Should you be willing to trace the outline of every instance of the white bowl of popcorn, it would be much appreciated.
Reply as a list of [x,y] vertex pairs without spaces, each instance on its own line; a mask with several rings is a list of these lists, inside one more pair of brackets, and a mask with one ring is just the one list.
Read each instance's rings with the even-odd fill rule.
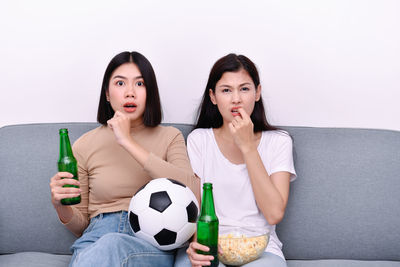
[[218,243],[222,252],[218,254],[218,257],[221,262],[227,265],[239,266],[247,263],[259,258],[262,253],[264,252],[269,240],[269,230],[264,227],[240,227],[220,225],[219,230],[219,238]]

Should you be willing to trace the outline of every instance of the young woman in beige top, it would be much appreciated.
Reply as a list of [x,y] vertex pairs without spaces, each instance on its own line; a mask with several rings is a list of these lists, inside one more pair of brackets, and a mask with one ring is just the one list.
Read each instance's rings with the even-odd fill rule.
[[[173,266],[174,251],[162,251],[133,236],[129,224],[127,212],[130,200],[136,191],[151,179],[165,177],[177,180],[190,187],[199,199],[199,179],[193,174],[187,154],[184,139],[180,131],[175,128],[160,126],[161,118],[161,108],[156,78],[150,62],[138,52],[122,52],[113,58],[106,69],[101,90],[97,119],[102,125],[80,137],[73,145],[73,152],[78,161],[79,175],[79,182],[71,178],[72,174],[60,172],[52,176],[50,184],[52,202],[62,223],[79,238],[71,247],[73,254],[70,266]],[[62,206],[60,199],[78,196],[81,195],[81,203],[74,206]],[[81,188],[62,188],[67,184],[77,185]]]

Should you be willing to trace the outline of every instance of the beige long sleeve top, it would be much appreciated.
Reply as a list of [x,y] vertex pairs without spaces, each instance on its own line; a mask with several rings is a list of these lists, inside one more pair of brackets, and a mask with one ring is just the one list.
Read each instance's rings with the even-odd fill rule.
[[133,138],[151,154],[143,167],[121,146],[117,143],[114,134],[110,128],[105,126],[101,126],[82,135],[73,145],[73,152],[78,162],[80,187],[82,191],[81,196],[81,203],[73,206],[73,217],[64,225],[76,235],[80,236],[89,223],[90,219],[101,213],[115,212],[123,210],[127,211],[132,197],[139,188],[152,179],[165,177],[177,180],[185,184],[194,192],[198,191],[200,182],[198,177],[194,175],[187,154],[184,138],[180,131],[173,127],[158,126],[153,128],[145,127],[132,134]]

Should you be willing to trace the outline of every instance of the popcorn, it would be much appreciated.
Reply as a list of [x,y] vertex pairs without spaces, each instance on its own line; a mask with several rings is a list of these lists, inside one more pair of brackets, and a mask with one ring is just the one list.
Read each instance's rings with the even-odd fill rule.
[[229,265],[242,265],[254,260],[258,258],[262,254],[266,247],[268,242],[268,235],[260,235],[252,237],[248,237],[244,234],[237,236],[232,235],[234,234],[229,234],[225,235],[220,235],[218,240],[219,245],[223,251],[223,253],[219,255],[219,260],[223,263]]

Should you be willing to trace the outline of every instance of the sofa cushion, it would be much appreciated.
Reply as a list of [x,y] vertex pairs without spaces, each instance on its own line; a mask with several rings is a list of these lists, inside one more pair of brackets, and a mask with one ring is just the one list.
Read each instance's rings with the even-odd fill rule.
[[400,261],[400,215],[400,132],[384,130],[329,128],[290,127],[286,128],[293,137],[294,145],[295,166],[298,177],[291,185],[291,190],[287,209],[284,220],[277,226],[277,232],[283,244],[283,250],[287,259],[346,259],[369,260],[395,260]]
[[287,263],[288,267],[400,267],[400,262],[396,261],[397,262],[391,261],[367,261],[345,260],[289,260]]
[[49,267],[47,266],[56,267],[68,267],[70,259],[71,259],[71,255],[60,255],[44,253],[36,252],[22,252],[8,255],[0,255],[0,266],[6,266],[10,267],[17,266],[42,267]]

